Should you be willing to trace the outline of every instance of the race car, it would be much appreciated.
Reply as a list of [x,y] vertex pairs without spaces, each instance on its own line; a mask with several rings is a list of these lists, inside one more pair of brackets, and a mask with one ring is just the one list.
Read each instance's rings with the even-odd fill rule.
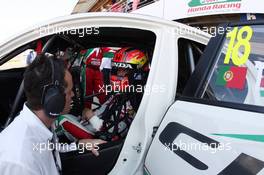
[[[77,57],[81,50],[100,47],[134,47],[139,48],[147,53],[149,61],[149,70],[142,97],[139,102],[134,118],[125,136],[118,139],[113,139],[100,147],[100,156],[96,157],[89,151],[83,153],[75,152],[61,153],[63,174],[109,174],[113,175],[136,174],[264,174],[263,136],[264,132],[263,123],[262,89],[264,85],[262,80],[263,60],[263,23],[253,24],[227,24],[222,26],[227,30],[213,38],[208,34],[191,27],[176,22],[159,19],[154,17],[131,14],[107,13],[90,13],[88,14],[78,14],[55,19],[29,29],[3,43],[0,47],[0,95],[0,112],[2,128],[6,127],[20,111],[23,104],[26,100],[23,94],[23,85],[22,76],[26,66],[23,55],[32,50],[37,51],[42,44],[41,52],[48,52],[52,54],[72,48],[71,58]],[[74,69],[74,88],[75,94],[72,114],[78,115],[82,109],[84,101],[98,95],[86,96],[82,91],[82,78],[78,63],[69,61],[69,68]],[[118,63],[118,65],[128,67],[128,65]],[[106,111],[109,115],[114,113]],[[19,61],[24,64],[17,64]],[[98,103],[92,100],[95,105]]]

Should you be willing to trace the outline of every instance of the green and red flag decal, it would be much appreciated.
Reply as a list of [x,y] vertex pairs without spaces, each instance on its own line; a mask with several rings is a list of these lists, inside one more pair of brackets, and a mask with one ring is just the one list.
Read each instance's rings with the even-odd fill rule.
[[247,72],[247,68],[245,67],[230,66],[226,66],[221,65],[218,69],[218,74],[216,82],[216,85],[228,87],[226,88],[233,88],[243,90],[245,86],[246,76]]

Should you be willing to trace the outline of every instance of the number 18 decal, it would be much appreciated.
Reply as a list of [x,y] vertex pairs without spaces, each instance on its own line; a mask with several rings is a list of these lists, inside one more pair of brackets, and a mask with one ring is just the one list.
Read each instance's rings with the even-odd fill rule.
[[[251,50],[250,40],[251,40],[253,33],[253,31],[251,27],[249,26],[245,26],[240,29],[237,28],[239,27],[234,27],[234,28],[231,32],[227,33],[227,38],[230,38],[230,40],[227,51],[224,61],[224,64],[229,64],[231,58],[234,65],[239,66],[245,64],[249,57]],[[242,53],[238,50],[242,47],[244,47],[244,53],[242,56]],[[247,34],[243,36],[244,33],[246,33]],[[238,41],[235,43],[236,39]]]

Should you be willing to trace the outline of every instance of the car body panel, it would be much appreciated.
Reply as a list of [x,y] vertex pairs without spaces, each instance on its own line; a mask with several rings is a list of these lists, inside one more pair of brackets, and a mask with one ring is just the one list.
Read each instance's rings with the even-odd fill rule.
[[[237,174],[249,172],[255,172],[260,170],[264,167],[263,140],[260,139],[264,131],[263,126],[264,119],[261,113],[250,112],[215,106],[204,104],[195,103],[177,100],[170,108],[166,114],[153,141],[146,158],[145,165],[151,175],[160,174],[224,174],[225,168]],[[237,162],[237,168],[231,166],[231,162]],[[185,152],[191,156],[182,157]],[[219,147],[215,147],[214,143],[219,144]],[[257,161],[261,166],[255,165]],[[263,174],[262,170],[258,175]],[[255,136],[255,140],[250,138]],[[240,161],[237,160],[240,155]],[[211,146],[207,146],[208,142]],[[182,152],[180,154],[180,148]],[[191,159],[193,155],[194,159]]]

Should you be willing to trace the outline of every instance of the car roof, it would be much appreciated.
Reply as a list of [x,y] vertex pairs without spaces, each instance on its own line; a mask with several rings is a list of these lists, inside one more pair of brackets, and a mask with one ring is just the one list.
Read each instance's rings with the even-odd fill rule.
[[[64,26],[71,28],[77,28],[76,26],[80,27],[81,25],[85,25],[89,26],[89,21],[93,21],[94,24],[98,24],[99,26],[105,23],[110,20],[117,21],[117,24],[122,24],[126,25],[130,24],[132,26],[133,23],[140,23],[141,27],[146,27],[146,25],[148,29],[153,29],[158,27],[163,28],[161,27],[168,28],[173,28],[178,29],[182,31],[194,31],[197,36],[203,38],[204,41],[208,41],[211,35],[199,30],[177,22],[171,21],[166,20],[161,18],[151,16],[143,15],[128,13],[122,13],[100,12],[94,13],[85,13],[69,15],[56,18],[46,21],[42,22],[31,27],[21,32],[16,35],[9,38],[1,44],[0,42],[0,49],[1,53],[0,58],[6,54],[10,51],[14,44],[18,47],[26,44],[26,41],[33,41],[44,36],[39,36],[39,30],[45,27]],[[50,33],[45,36],[50,35],[56,33],[55,31]],[[123,26],[118,26],[121,27]]]

